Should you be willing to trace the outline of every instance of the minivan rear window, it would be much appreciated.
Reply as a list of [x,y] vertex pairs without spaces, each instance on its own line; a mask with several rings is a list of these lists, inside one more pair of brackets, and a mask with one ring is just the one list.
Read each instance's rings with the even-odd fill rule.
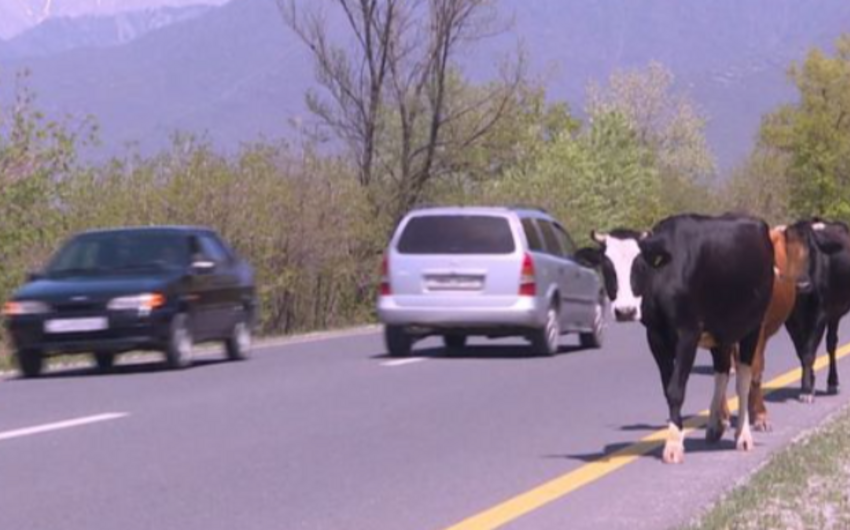
[[397,246],[398,252],[405,254],[512,254],[515,250],[514,238],[508,220],[503,217],[476,215],[427,215],[413,217],[407,224]]

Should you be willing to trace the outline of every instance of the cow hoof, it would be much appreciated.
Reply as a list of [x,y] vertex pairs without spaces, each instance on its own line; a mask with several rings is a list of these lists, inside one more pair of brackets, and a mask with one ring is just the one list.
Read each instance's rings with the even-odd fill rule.
[[736,447],[738,451],[748,452],[753,450],[754,446],[754,442],[751,435],[748,431],[746,434],[742,434],[737,437]]
[[708,443],[715,444],[719,442],[722,438],[725,431],[725,426],[721,423],[720,427],[708,427],[706,431],[706,440]]
[[799,397],[799,401],[804,404],[813,404],[815,400],[815,398],[814,394],[802,393]]
[[828,394],[833,396],[836,395],[840,394],[840,389],[838,385],[830,385],[827,390]]
[[665,446],[663,454],[663,461],[667,464],[680,464],[684,462],[684,446],[680,443],[673,443],[667,442]]
[[755,431],[762,432],[768,432],[772,431],[772,426],[766,417],[757,417],[753,423],[753,427]]

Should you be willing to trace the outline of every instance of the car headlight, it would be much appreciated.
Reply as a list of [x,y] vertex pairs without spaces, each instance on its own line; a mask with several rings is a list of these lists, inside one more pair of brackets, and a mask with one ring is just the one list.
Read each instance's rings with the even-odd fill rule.
[[110,301],[108,305],[108,310],[121,311],[128,311],[132,310],[143,311],[150,311],[165,305],[166,299],[164,295],[157,293],[146,293],[144,294],[134,295],[115,298]]
[[5,304],[3,310],[3,316],[14,316],[35,315],[44,314],[50,312],[50,306],[46,303],[35,301],[10,301]]

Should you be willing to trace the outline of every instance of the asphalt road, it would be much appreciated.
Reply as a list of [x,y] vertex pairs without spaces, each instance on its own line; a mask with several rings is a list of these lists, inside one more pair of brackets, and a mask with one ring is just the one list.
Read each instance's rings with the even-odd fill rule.
[[[504,341],[473,346],[462,356],[447,356],[434,340],[419,345],[417,358],[399,361],[386,358],[380,335],[371,331],[260,348],[247,363],[222,363],[212,354],[184,372],[167,372],[152,364],[122,365],[115,374],[99,375],[87,368],[58,371],[35,382],[10,378],[0,382],[0,528],[5,530],[296,529],[432,530],[505,527],[519,529],[662,529],[684,523],[764,462],[768,455],[848,402],[847,394],[819,397],[813,406],[796,402],[797,382],[768,396],[775,431],[756,434],[757,447],[751,454],[736,453],[730,431],[717,448],[704,444],[702,428],[689,435],[683,466],[663,465],[658,448],[648,452],[631,444],[665,427],[667,414],[658,375],[639,325],[611,325],[604,350],[578,351],[573,337],[564,337],[564,351],[555,358],[531,358],[520,342]],[[696,414],[707,408],[712,385],[709,353],[701,352],[688,389],[685,413]],[[768,379],[797,367],[797,360],[783,330],[768,346]],[[818,372],[818,390],[825,389],[825,373]],[[846,382],[850,376],[843,360],[840,367]],[[841,345],[850,342],[850,333],[843,333]]]

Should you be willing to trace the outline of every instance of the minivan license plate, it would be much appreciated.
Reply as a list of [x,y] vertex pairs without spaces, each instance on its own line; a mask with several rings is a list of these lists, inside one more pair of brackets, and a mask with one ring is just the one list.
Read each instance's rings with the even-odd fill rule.
[[108,320],[104,317],[96,317],[92,318],[60,319],[48,320],[45,324],[45,331],[52,334],[69,333],[78,333],[102,331],[108,329]]
[[426,285],[429,290],[449,290],[468,291],[479,290],[483,287],[483,282],[481,278],[476,276],[471,276],[453,275],[451,276],[434,276],[427,278]]

